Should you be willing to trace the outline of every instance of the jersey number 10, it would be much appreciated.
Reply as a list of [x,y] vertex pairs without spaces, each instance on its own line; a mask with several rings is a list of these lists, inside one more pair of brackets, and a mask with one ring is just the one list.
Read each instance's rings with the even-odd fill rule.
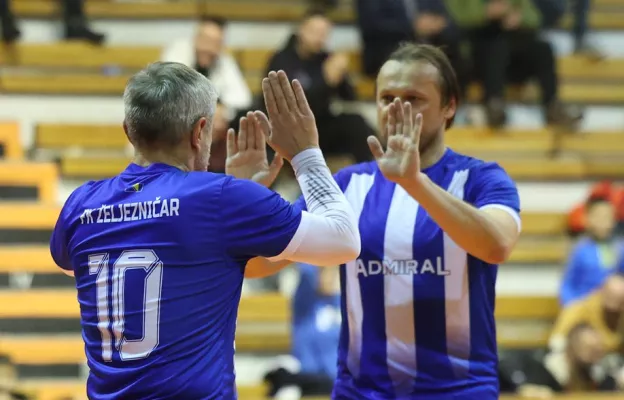
[[[146,358],[157,346],[159,342],[159,335],[160,303],[162,283],[163,264],[152,250],[132,250],[123,252],[114,263],[112,270],[112,276],[109,280],[109,253],[92,254],[88,256],[89,275],[96,275],[96,285],[98,328],[100,332],[102,341],[102,360],[112,362],[113,348],[117,350],[122,361],[136,360]],[[143,292],[143,338],[130,340],[125,337],[124,295],[126,272],[137,269],[145,271],[143,286],[132,289]],[[109,310],[109,301],[112,305],[112,310]],[[109,316],[112,315],[112,325]]]

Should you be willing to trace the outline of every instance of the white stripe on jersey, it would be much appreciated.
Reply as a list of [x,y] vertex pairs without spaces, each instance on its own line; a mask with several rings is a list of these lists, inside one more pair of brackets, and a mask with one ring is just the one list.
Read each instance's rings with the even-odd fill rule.
[[[417,372],[414,309],[413,295],[414,285],[414,278],[412,274],[396,275],[384,274],[384,300],[387,359],[388,372],[397,394],[410,393],[413,388],[413,380],[416,376]],[[388,213],[384,241],[384,261],[407,260],[414,260],[413,247],[414,232],[419,205],[401,186],[396,185],[393,194]]]
[[[444,232],[444,260],[445,270],[450,272],[445,278],[445,307],[447,348],[448,356],[455,374],[459,378],[465,376],[468,371],[471,346],[470,327],[470,303],[467,267],[467,252],[456,244],[448,235]],[[455,172],[449,187],[448,192],[459,199],[464,200],[464,188],[469,176],[469,170],[463,170]]]
[[[349,338],[349,348],[348,352],[347,365],[350,371],[355,377],[359,376],[362,345],[362,333],[363,311],[360,287],[355,260],[346,264],[345,272],[346,278],[346,299],[348,314]],[[365,200],[368,193],[374,182],[375,174],[353,174],[344,193],[354,212],[355,218],[359,221],[364,205]]]

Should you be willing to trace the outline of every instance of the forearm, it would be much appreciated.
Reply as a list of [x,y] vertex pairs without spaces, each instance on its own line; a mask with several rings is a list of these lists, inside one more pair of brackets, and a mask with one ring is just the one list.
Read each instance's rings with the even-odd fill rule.
[[333,266],[353,260],[360,254],[360,238],[357,220],[349,203],[332,176],[319,149],[308,149],[295,157],[291,162],[304,197],[309,212],[303,211],[300,226],[287,248],[278,256],[269,258],[270,261],[288,260],[307,263],[319,266]]
[[285,268],[293,262],[287,260],[275,261],[271,261],[263,257],[255,257],[247,262],[245,269],[245,278],[249,278],[253,279],[260,278],[264,278],[275,274]]
[[422,174],[422,182],[416,187],[408,187],[404,188],[419,204],[454,242],[473,256],[489,263],[496,264],[503,262],[507,259],[516,239],[505,234],[505,230],[483,210],[478,209],[449,193],[434,183],[426,175]]

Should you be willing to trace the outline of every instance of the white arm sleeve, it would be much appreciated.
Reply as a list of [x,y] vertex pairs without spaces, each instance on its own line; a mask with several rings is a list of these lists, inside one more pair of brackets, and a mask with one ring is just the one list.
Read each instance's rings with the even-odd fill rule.
[[361,246],[358,222],[351,207],[343,193],[333,178],[331,173],[325,162],[322,152],[318,149],[308,149],[295,156],[291,162],[304,196],[308,211],[303,211],[300,225],[287,247],[280,255],[270,258],[270,261],[288,260],[298,262],[303,262],[319,266],[333,266],[353,260],[359,255]]

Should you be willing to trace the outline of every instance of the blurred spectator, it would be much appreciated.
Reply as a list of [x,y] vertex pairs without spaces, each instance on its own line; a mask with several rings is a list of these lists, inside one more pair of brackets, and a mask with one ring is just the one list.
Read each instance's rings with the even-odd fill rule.
[[304,88],[310,106],[315,115],[320,137],[320,145],[325,154],[336,155],[352,154],[357,162],[370,161],[371,155],[365,138],[375,133],[360,114],[341,113],[337,114],[331,110],[332,99],[337,98],[348,101],[356,100],[356,93],[348,75],[349,59],[346,54],[339,53],[331,54],[325,50],[332,27],[330,20],[321,12],[313,11],[306,15],[300,24],[297,33],[290,37],[285,47],[274,54],[266,71],[284,70],[291,79],[298,79]]
[[281,391],[292,391],[304,396],[331,394],[333,383],[337,375],[337,353],[340,330],[340,281],[338,268],[320,268],[310,265],[301,264],[297,266],[300,274],[299,282],[292,303],[293,318],[292,325],[292,354],[294,359],[279,356],[277,365],[267,374],[266,379],[270,387],[270,395],[278,398]]
[[464,56],[460,45],[461,33],[455,22],[451,19],[443,0],[358,0],[356,4],[357,8],[357,19],[364,46],[362,55],[364,71],[367,75],[374,77],[393,51],[398,47],[401,42],[410,41],[417,41],[434,45],[442,48],[449,58],[456,72],[463,96],[470,79],[470,59]]
[[565,350],[548,354],[541,359],[534,359],[525,365],[525,377],[517,391],[522,397],[539,398],[546,398],[554,393],[569,392],[604,391],[614,391],[618,389],[618,374],[621,363],[620,356],[608,357],[599,333],[595,328],[586,323],[581,323],[572,327],[567,334]]
[[24,395],[16,391],[17,379],[17,371],[15,366],[7,355],[0,354],[0,400],[27,400],[28,398]]
[[602,345],[606,354],[617,353],[622,350],[624,342],[624,320],[623,316],[624,306],[624,276],[620,274],[615,274],[610,276],[600,288],[588,296],[569,305],[562,310],[554,326],[549,343],[550,350],[555,353],[565,351],[569,334],[574,327],[581,324],[587,324],[597,331]]
[[582,116],[580,112],[574,112],[560,103],[558,96],[558,81],[555,56],[551,44],[539,37],[541,16],[531,0],[491,0],[481,1],[445,0],[448,10],[460,27],[466,30],[471,42],[477,77],[483,83],[484,95],[483,100],[485,104],[489,124],[495,128],[506,124],[505,89],[509,82],[522,82],[534,77],[540,85],[545,118],[548,124],[561,125],[567,128],[575,128]]
[[[589,200],[596,198],[608,198],[615,207],[617,224],[615,231],[616,235],[624,234],[624,187],[616,185],[608,181],[595,184],[592,188],[588,197]],[[575,236],[584,232],[586,225],[586,207],[584,203],[574,208],[568,215],[568,230],[571,235]]]
[[324,9],[325,9],[329,10],[334,8],[338,5],[339,1],[340,0],[309,0],[310,5],[315,8]]
[[564,274],[560,295],[560,303],[564,306],[589,294],[602,285],[606,279],[615,269],[620,247],[614,239],[613,234],[616,222],[615,217],[615,208],[608,198],[599,197],[590,199],[585,205],[586,215],[586,227],[585,231],[586,237],[577,242],[570,255],[567,267]]
[[332,380],[337,376],[337,354],[340,326],[340,281],[338,268],[321,268],[309,265],[299,264],[298,268],[300,275],[298,286],[293,298],[292,308],[293,312],[292,330],[293,344],[293,355],[301,362],[301,372],[306,373],[323,375]]
[[416,39],[412,17],[416,11],[415,5],[417,0],[356,0],[356,6],[357,22],[363,44],[362,59],[363,69],[366,74],[372,77],[376,77],[378,71],[401,42],[412,41]]
[[416,38],[419,42],[427,43],[442,48],[449,59],[456,73],[461,92],[461,97],[460,102],[465,97],[466,89],[471,77],[471,58],[465,56],[462,47],[462,34],[459,28],[455,22],[451,17],[443,0],[417,0],[418,11],[413,21]]
[[[70,40],[75,39],[86,40],[96,44],[101,44],[104,40],[104,35],[93,31],[88,27],[84,10],[84,0],[62,0],[63,17],[65,28],[65,38]],[[16,23],[15,17],[11,9],[10,0],[0,0],[0,23],[2,27],[2,40],[7,43],[11,43],[19,39],[20,33]]]
[[602,58],[605,56],[596,47],[586,40],[587,33],[589,28],[589,20],[590,16],[591,0],[533,0],[543,17],[543,26],[549,28],[557,24],[565,13],[570,4],[573,18],[572,31],[574,43],[574,53],[584,55],[594,58]]
[[217,17],[204,17],[199,23],[195,37],[182,39],[173,43],[165,49],[161,57],[162,61],[178,62],[193,68],[209,78],[219,93],[220,100],[225,107],[227,117],[229,121],[241,110],[247,110],[251,105],[253,96],[235,59],[226,52],[224,41],[225,20]]

